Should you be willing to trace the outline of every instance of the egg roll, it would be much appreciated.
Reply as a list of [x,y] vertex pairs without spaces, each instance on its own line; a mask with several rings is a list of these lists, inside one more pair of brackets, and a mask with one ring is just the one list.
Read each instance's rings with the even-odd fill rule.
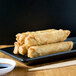
[[46,55],[57,53],[66,51],[70,51],[73,47],[73,42],[71,41],[67,41],[65,42],[61,42],[50,44],[38,46],[31,46],[28,50],[28,57],[33,58]]
[[59,29],[61,30],[55,30],[43,32],[39,32],[30,34],[26,37],[25,42],[26,48],[29,48],[31,46],[41,45],[54,43],[59,42],[66,40],[67,37],[69,36],[70,32],[69,30],[65,30]]
[[19,54],[19,50],[20,44],[17,42],[15,42],[14,45],[15,46],[14,49],[13,53],[15,54]]
[[48,29],[46,30],[37,31],[29,32],[19,33],[16,35],[16,39],[19,44],[20,42],[20,45],[24,44],[24,42],[25,38],[30,34],[37,33],[41,32],[39,33],[44,32],[49,31],[47,32],[52,31],[56,30],[54,29]]
[[30,32],[25,32],[27,33],[21,33],[23,34],[19,33],[17,34],[16,37],[17,42],[21,44],[20,45],[24,44],[24,40],[28,35]]
[[[24,39],[30,34],[35,33],[41,32],[39,33],[47,31],[52,31],[56,29],[47,29],[49,30],[44,30],[33,32],[35,31],[31,32],[27,32],[20,34],[22,33],[18,33],[16,36],[16,39],[19,44],[20,44],[19,48],[16,44],[16,47],[18,47],[19,54],[24,55],[25,55],[27,51],[26,47],[24,43]],[[17,48],[16,49],[17,51]]]
[[23,44],[23,45],[19,47],[19,54],[24,55],[28,54],[27,53],[27,50],[25,44]]

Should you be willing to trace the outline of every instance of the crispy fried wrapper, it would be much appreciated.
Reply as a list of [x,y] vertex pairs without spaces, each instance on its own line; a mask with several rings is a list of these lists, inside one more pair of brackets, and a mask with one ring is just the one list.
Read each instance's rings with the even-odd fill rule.
[[23,45],[24,44],[24,40],[29,34],[30,33],[32,32],[27,32],[25,33],[21,33],[23,34],[18,33],[16,36],[16,39],[19,44],[20,42],[20,45]]
[[14,45],[15,46],[14,49],[13,53],[15,54],[19,54],[19,48],[20,44],[17,42],[15,42]]
[[72,41],[69,41],[65,42],[61,42],[50,44],[43,45],[37,46],[31,46],[28,50],[28,57],[33,58],[46,55],[57,53],[66,51],[70,51],[73,47],[73,42]]
[[24,41],[28,35],[30,35],[34,33],[35,33],[48,32],[46,31],[50,32],[48,31],[54,31],[56,29],[49,29],[47,30],[36,31],[30,32],[19,33],[16,35],[16,39],[18,43],[19,41],[20,45],[24,44],[25,41]]
[[[22,33],[18,33],[16,36],[17,43],[16,41],[15,45],[15,49],[14,50],[15,54],[18,54],[19,52],[19,54],[24,55],[26,54],[28,49],[26,49],[26,46],[24,42],[25,38],[30,34],[35,33],[39,33],[47,31],[52,31],[56,29],[47,29],[49,30],[44,30],[33,32],[27,32],[20,34]],[[17,53],[16,52],[17,50]]]
[[27,49],[28,48],[32,46],[41,45],[54,43],[59,42],[66,40],[67,37],[69,36],[70,32],[69,30],[65,30],[59,29],[61,30],[55,30],[42,32],[32,33],[28,35],[25,39],[25,44]]
[[28,54],[27,53],[27,50],[25,44],[23,44],[23,45],[19,47],[19,54],[24,55]]

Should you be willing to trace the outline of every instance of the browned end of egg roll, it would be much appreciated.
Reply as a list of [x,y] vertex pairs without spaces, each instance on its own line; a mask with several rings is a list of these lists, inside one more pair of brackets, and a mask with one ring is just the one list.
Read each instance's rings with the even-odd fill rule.
[[19,44],[20,42],[20,45],[24,44],[24,40],[28,35],[30,32],[28,32],[24,33],[20,34],[20,33],[16,35],[16,39]]
[[70,32],[69,30],[65,30],[59,29],[61,30],[54,30],[50,31],[42,32],[33,33],[27,36],[25,40],[26,49],[27,48],[31,47],[29,46],[41,45],[48,44],[52,43],[59,42],[66,40],[67,37],[69,36]]
[[73,42],[71,41],[67,41],[65,42],[61,42],[50,44],[38,46],[31,46],[28,50],[28,57],[32,58],[46,55],[57,53],[71,50],[73,47]]
[[15,42],[14,45],[15,46],[14,49],[13,53],[16,54],[20,53],[19,52],[19,48],[20,44],[17,42]]
[[27,51],[25,44],[23,44],[23,45],[19,47],[19,54],[24,55],[26,55]]

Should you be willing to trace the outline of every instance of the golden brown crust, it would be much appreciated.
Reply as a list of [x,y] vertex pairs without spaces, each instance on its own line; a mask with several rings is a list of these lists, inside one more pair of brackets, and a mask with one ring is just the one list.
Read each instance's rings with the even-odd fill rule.
[[19,33],[16,35],[16,40],[18,41],[20,36],[22,35]]
[[28,50],[28,57],[32,58],[33,57],[38,57],[40,55],[34,50],[36,49],[30,48],[31,51]]
[[67,40],[65,39],[69,36],[70,32],[69,30],[63,30],[59,29],[61,30],[55,30],[51,31],[47,32],[49,31],[43,32],[33,33],[27,36],[29,37],[26,37],[25,42],[26,47],[29,48],[31,46],[40,45],[53,43],[62,41]]
[[26,55],[27,52],[25,44],[23,44],[23,45],[19,47],[19,54],[24,55]]
[[17,43],[18,41],[20,44],[20,45],[24,44],[24,41],[26,37],[30,34],[35,33],[48,32],[56,30],[54,29],[50,29],[46,30],[43,30],[30,32],[18,33],[16,36]]
[[30,32],[27,32],[25,33],[20,34],[20,33],[16,35],[16,39],[18,43],[19,42],[21,46],[22,44],[23,46],[25,38],[27,37]]
[[[47,29],[49,30],[43,30],[30,32],[18,33],[16,36],[16,40],[18,41],[14,43],[15,47],[13,52],[15,53],[13,54],[19,54],[19,53],[23,55],[25,55],[26,54],[28,49],[29,49],[29,47],[33,47],[36,46],[36,48],[40,46],[49,44],[54,43],[61,42],[65,40],[67,40],[65,39],[69,36],[70,32],[69,30],[65,30],[59,29],[61,30],[51,29]],[[42,52],[38,51],[39,52],[35,51],[35,47],[34,49],[32,48],[30,48],[32,50],[31,53],[28,53],[32,55],[33,58],[33,56],[37,56],[37,57],[41,55],[41,53]],[[69,49],[73,47],[74,46],[70,45]],[[44,52],[45,54],[45,51]],[[32,53],[34,54],[31,54]],[[37,55],[34,55],[35,54]]]
[[62,42],[50,44],[38,46],[31,46],[28,50],[28,57],[33,58],[35,57],[47,55],[60,52],[68,51],[72,49],[73,47],[73,42],[72,41],[68,41],[66,42]]
[[14,49],[13,53],[15,54],[19,54],[19,48],[20,44],[17,42],[15,42],[14,45],[15,46]]

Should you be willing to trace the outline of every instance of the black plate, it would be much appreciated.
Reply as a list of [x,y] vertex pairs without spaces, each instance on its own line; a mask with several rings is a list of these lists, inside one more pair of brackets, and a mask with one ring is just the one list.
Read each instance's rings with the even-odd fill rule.
[[41,64],[42,63],[56,61],[66,59],[76,57],[76,37],[72,37],[74,38],[69,38],[65,41],[73,41],[74,42],[74,46],[72,50],[70,51],[58,53],[44,56],[39,57],[35,58],[29,58],[26,56],[18,55],[14,55],[13,52],[14,47],[5,48],[0,50],[0,52],[2,52],[20,61],[28,65],[32,65],[35,64],[33,65],[37,64]]

